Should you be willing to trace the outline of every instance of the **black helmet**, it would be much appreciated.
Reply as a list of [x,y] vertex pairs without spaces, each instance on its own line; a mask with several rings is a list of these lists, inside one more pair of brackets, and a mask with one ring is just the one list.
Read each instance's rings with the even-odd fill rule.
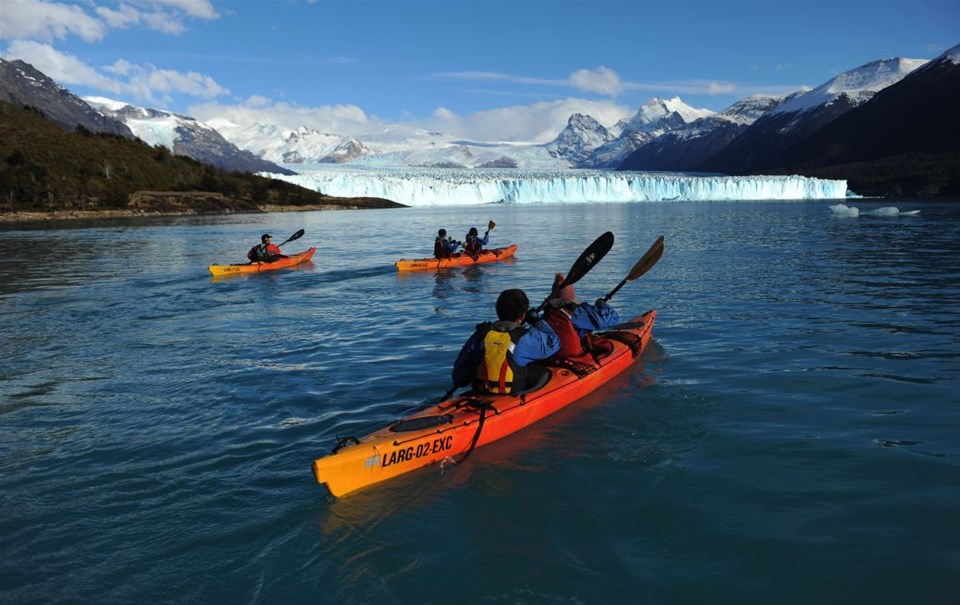
[[447,234],[446,230],[444,229],[439,229],[438,233],[438,237],[445,237]]
[[261,237],[261,239],[262,243],[266,243],[269,238],[270,240],[272,236],[269,234],[263,234]]
[[478,235],[478,231],[476,227],[471,227],[468,233],[468,236],[476,236]]

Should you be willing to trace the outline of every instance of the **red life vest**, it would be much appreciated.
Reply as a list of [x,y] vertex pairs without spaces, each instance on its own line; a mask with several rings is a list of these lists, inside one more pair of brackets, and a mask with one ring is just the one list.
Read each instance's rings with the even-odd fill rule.
[[572,322],[572,314],[577,307],[577,303],[567,303],[559,307],[552,308],[547,314],[545,320],[554,329],[560,340],[560,348],[556,354],[557,357],[568,358],[581,356],[589,351],[589,342],[586,347],[581,337]]
[[465,250],[467,254],[472,255],[477,255],[484,249],[482,244],[477,236],[467,236],[465,243]]

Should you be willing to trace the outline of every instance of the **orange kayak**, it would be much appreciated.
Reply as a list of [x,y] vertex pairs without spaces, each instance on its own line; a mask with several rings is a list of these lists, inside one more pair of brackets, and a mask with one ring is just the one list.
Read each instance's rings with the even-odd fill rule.
[[474,448],[499,440],[586,396],[634,364],[649,342],[657,311],[652,310],[601,334],[613,343],[612,353],[590,363],[544,363],[550,370],[545,386],[524,395],[492,395],[469,392],[448,399],[393,423],[362,438],[351,437],[341,438],[331,454],[315,460],[311,468],[317,482],[325,485],[332,495],[340,497],[360,489],[446,459],[459,460]]
[[494,262],[514,256],[518,248],[518,243],[507,247],[482,250],[478,255],[472,256],[465,253],[457,253],[453,257],[444,259],[428,258],[408,260],[404,259],[399,260],[395,264],[399,271],[426,270],[434,270],[443,268]]
[[316,251],[316,247],[312,247],[305,251],[284,257],[273,262],[254,262],[237,264],[221,265],[211,265],[207,268],[213,276],[220,276],[253,273],[292,267],[297,266],[311,259]]

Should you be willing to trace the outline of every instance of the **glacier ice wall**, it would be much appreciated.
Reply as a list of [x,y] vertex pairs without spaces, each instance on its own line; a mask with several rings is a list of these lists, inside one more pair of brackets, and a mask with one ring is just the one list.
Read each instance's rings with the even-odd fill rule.
[[269,175],[326,194],[341,197],[379,197],[411,206],[444,206],[504,203],[526,204],[534,203],[631,202],[756,200],[809,200],[842,199],[847,196],[847,181],[821,179],[798,176],[719,176],[670,173],[592,171],[565,171],[537,172],[497,170],[380,169],[374,170],[335,168],[310,170],[297,175]]

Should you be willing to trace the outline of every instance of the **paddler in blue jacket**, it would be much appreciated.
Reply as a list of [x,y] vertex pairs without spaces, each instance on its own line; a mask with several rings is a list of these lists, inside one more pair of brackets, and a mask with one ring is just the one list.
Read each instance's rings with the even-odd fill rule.
[[446,230],[442,228],[438,230],[438,234],[435,239],[434,250],[434,256],[439,259],[450,258],[457,252],[457,249],[461,244],[448,237]]
[[[594,303],[577,303],[573,285],[568,285],[557,291],[548,301],[544,317],[560,339],[561,345],[556,357],[563,358],[577,358],[589,353],[603,354],[611,352],[613,347],[607,342],[594,336],[592,332],[607,330],[621,323],[617,311],[601,297]],[[564,283],[565,276],[561,273],[557,273],[553,285],[554,290]]]
[[496,302],[498,321],[479,324],[474,333],[463,346],[454,364],[452,375],[454,386],[461,387],[472,385],[475,390],[487,393],[522,393],[542,385],[548,374],[546,368],[530,364],[535,361],[548,358],[560,349],[560,340],[552,328],[541,318],[529,312],[529,300],[525,293],[518,289],[509,289],[502,292]]
[[477,256],[489,242],[489,230],[486,231],[484,237],[480,238],[476,227],[471,227],[468,232],[464,240],[464,250],[468,255]]

